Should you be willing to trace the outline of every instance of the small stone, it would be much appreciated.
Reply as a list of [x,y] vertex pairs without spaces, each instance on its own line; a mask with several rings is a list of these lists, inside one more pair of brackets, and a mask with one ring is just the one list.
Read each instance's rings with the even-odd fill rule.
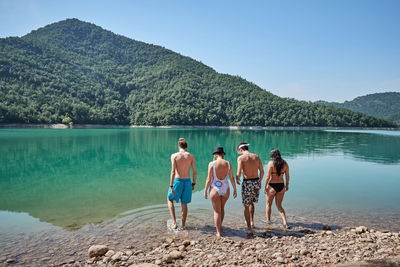
[[277,252],[272,255],[272,256],[276,258],[282,257],[282,253],[278,252]]
[[95,257],[102,256],[108,251],[108,247],[104,245],[92,245],[88,250],[88,254],[90,258]]
[[9,264],[13,263],[17,260],[13,258],[10,258],[6,260],[6,263]]
[[128,256],[130,256],[134,253],[130,250],[126,250],[128,251],[125,251],[125,254]]
[[182,243],[182,245],[187,246],[189,246],[191,243],[192,242],[188,240],[184,240]]
[[301,249],[303,250],[300,250],[300,255],[306,255],[310,253],[310,252],[305,249]]
[[103,263],[107,263],[111,260],[110,257],[104,257],[102,261]]
[[170,255],[172,259],[178,259],[182,257],[182,253],[176,250],[173,251],[168,254]]
[[162,261],[158,259],[158,260],[155,261],[156,266],[157,265],[161,265],[162,263]]
[[360,226],[356,228],[355,227],[355,232],[359,234],[364,233],[368,230],[368,228],[364,226]]
[[163,257],[162,261],[166,263],[171,263],[172,262],[172,258],[171,255],[167,254],[166,253]]
[[105,256],[110,258],[111,257],[115,254],[115,251],[113,250],[108,250],[106,254],[105,255]]
[[48,257],[43,257],[45,258],[41,258],[41,261],[48,261],[52,258]]
[[181,252],[183,252],[185,250],[185,246],[184,245],[180,245],[182,246],[179,246],[178,250]]
[[332,229],[331,228],[331,227],[327,225],[323,225],[323,230],[327,231]]
[[285,263],[285,260],[281,257],[279,257],[275,260],[279,263]]
[[116,252],[111,258],[112,261],[120,261],[122,259],[123,253],[121,252]]
[[121,261],[126,261],[130,258],[127,256],[122,256],[121,259]]

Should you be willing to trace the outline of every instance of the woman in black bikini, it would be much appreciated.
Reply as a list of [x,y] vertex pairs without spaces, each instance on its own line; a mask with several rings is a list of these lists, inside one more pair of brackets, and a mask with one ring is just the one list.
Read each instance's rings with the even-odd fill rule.
[[[270,152],[271,161],[268,164],[267,175],[265,184],[264,188],[264,192],[266,195],[266,217],[269,224],[271,220],[271,206],[274,199],[275,198],[276,205],[281,216],[283,220],[283,224],[285,228],[289,228],[287,223],[286,216],[285,212],[281,205],[285,193],[289,188],[289,167],[286,161],[282,159],[282,158],[278,149],[272,149]],[[286,185],[284,183],[283,176],[285,173]]]

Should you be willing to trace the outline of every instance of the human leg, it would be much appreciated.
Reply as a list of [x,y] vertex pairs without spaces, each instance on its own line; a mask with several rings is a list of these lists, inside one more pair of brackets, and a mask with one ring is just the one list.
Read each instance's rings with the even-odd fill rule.
[[187,204],[183,204],[182,202],[181,206],[182,210],[182,228],[184,228],[186,223],[187,213]]
[[173,228],[175,229],[177,226],[176,221],[175,210],[173,202],[173,200],[167,199],[168,206],[171,217],[173,221]]
[[229,197],[229,188],[227,192],[224,196],[221,196],[221,226],[222,228],[222,223],[224,219],[224,214],[225,216],[224,209],[225,205]]
[[282,206],[282,202],[285,192],[285,190],[283,190],[276,194],[276,205],[279,212],[282,218],[284,226],[287,227],[288,227],[285,211]]
[[274,189],[270,187],[267,189],[266,198],[266,214],[267,222],[270,223],[271,221],[271,206],[274,199],[276,193]]
[[212,189],[210,192],[210,198],[213,206],[214,212],[214,222],[216,227],[217,233],[217,237],[220,237],[221,235],[221,212],[221,202],[219,194],[215,191],[217,190]]
[[249,206],[250,218],[250,222],[251,228],[254,228],[254,209],[255,211],[254,203],[251,203]]

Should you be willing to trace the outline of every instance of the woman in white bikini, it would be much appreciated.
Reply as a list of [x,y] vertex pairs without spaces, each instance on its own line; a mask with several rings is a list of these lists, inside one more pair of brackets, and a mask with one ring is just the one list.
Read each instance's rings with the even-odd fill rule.
[[234,190],[233,195],[235,199],[237,195],[236,186],[233,176],[233,171],[231,165],[228,161],[224,160],[225,153],[222,147],[216,147],[214,153],[214,161],[210,162],[208,168],[208,176],[206,182],[204,193],[204,196],[207,200],[208,189],[213,207],[214,211],[214,221],[217,231],[216,236],[219,238],[221,234],[222,223],[224,218],[224,207],[229,197],[230,193],[229,185],[228,180],[228,175]]

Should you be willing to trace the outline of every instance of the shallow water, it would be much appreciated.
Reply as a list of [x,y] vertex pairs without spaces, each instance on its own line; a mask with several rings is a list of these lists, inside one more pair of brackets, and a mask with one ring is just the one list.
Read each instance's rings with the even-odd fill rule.
[[[215,146],[224,146],[227,158],[236,170],[236,157],[235,146],[241,141],[249,141],[251,151],[259,154],[265,166],[268,162],[268,151],[273,147],[277,147],[290,166],[291,182],[283,203],[291,224],[318,228],[325,224],[337,227],[360,225],[400,231],[400,195],[398,191],[400,184],[400,131],[271,131],[249,130],[193,129],[120,128],[116,129],[0,129],[0,248],[6,248],[9,255],[16,254],[16,250],[28,242],[40,248],[48,241],[38,240],[44,235],[51,239],[54,244],[62,244],[89,244],[97,241],[112,242],[118,239],[120,244],[129,243],[145,234],[147,229],[155,228],[163,232],[169,216],[165,201],[169,183],[170,163],[170,154],[176,151],[178,137],[184,137],[188,142],[190,151],[195,155],[198,172],[198,178],[192,202],[189,207],[190,216],[188,222],[191,229],[205,229],[213,232],[211,203],[202,197],[208,162],[212,160],[212,151]],[[239,198],[229,200],[227,204],[227,223],[238,224],[237,218],[242,218],[242,209],[239,190]],[[257,224],[264,225],[265,196],[262,192],[256,207]],[[32,255],[36,249],[17,250],[24,255]],[[274,224],[279,225],[280,220],[274,207],[273,212]]]

